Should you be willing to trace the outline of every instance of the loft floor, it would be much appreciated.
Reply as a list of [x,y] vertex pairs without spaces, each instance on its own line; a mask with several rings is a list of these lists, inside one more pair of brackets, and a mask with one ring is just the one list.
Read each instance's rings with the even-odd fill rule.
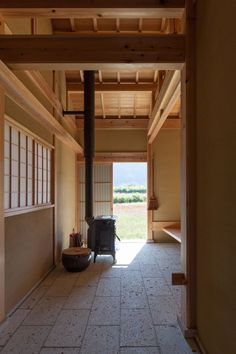
[[68,273],[60,266],[53,270],[34,292],[28,297],[0,328],[0,339],[1,353],[17,353],[26,354],[30,353],[55,354],[164,354],[185,354],[193,352],[184,339],[178,327],[176,319],[180,306],[180,288],[171,286],[171,273],[180,271],[180,246],[176,244],[161,244],[129,243],[118,243],[117,263],[113,265],[111,256],[98,256],[95,264],[91,264],[88,269],[80,273]]

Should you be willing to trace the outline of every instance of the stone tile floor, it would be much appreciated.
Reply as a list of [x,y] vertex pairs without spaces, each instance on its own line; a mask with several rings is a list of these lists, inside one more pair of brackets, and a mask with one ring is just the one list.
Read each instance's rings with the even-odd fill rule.
[[180,246],[176,244],[163,244],[125,243],[118,243],[117,263],[113,265],[111,256],[99,256],[95,264],[91,263],[85,271],[80,273],[66,273],[61,265],[54,269],[39,286],[18,308],[5,322],[0,328],[0,343],[1,353],[28,354],[127,354],[186,354],[198,351],[191,349],[184,339],[176,322],[176,317],[180,309],[180,288],[171,286],[171,273],[180,271]]

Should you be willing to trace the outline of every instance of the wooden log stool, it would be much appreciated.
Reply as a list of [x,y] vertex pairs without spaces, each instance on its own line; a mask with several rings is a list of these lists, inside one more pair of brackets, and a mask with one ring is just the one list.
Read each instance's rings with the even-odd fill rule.
[[87,248],[73,247],[65,249],[62,252],[62,263],[65,269],[69,272],[79,272],[87,268],[91,261],[91,249]]

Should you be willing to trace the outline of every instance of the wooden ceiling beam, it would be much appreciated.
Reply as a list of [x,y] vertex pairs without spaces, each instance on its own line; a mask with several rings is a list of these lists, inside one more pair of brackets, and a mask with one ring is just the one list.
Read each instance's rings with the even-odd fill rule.
[[[94,162],[97,163],[103,163],[122,162],[146,162],[147,160],[147,152],[125,152],[121,151],[123,152],[96,152],[95,155]],[[84,159],[82,155],[78,157],[77,162],[80,163],[84,163]]]
[[[118,118],[105,118],[107,119],[100,118],[96,118],[95,121],[95,129],[98,130],[147,130],[148,124],[148,119],[146,118],[141,119],[127,118],[120,118],[116,117]],[[83,130],[84,126],[84,119],[77,119],[76,125],[79,130]]]
[[[96,117],[95,120],[95,129],[98,130],[147,130],[149,121],[148,117],[143,118],[133,117],[131,118],[127,116],[122,118],[118,117],[109,118],[103,119],[103,117]],[[169,116],[164,123],[162,127],[162,129],[180,129],[181,123],[181,121],[178,116]],[[76,123],[78,130],[83,130],[84,128],[84,118],[79,118],[81,119],[77,119]]]
[[24,85],[8,68],[1,60],[0,63],[0,87],[4,88],[6,95],[11,98],[14,102],[30,115],[35,120],[49,129],[51,133],[56,135],[56,137],[64,143],[74,151],[81,154],[83,151],[82,147],[79,144],[51,114],[38,100]]
[[137,71],[139,66],[148,68],[146,64],[151,64],[153,69],[157,69],[161,67],[172,69],[180,69],[185,61],[185,35],[146,35],[142,34],[128,35],[114,34],[116,35],[82,35],[69,37],[50,35],[0,35],[0,46],[1,60],[12,68],[25,69],[39,69],[43,70],[48,69],[60,70],[90,69],[98,70],[105,66],[107,69],[112,66],[118,67],[120,63],[124,70],[127,66],[130,69],[136,66]]
[[[95,91],[98,92],[127,92],[125,91],[132,92],[151,92],[156,90],[157,86],[157,84],[151,83],[143,83],[139,82],[138,84],[136,83],[117,83],[111,84],[113,83],[108,83],[102,82],[104,83],[96,83],[95,86]],[[80,83],[73,82],[67,81],[67,90],[70,92],[76,92],[83,93],[84,91],[84,85]]]
[[181,92],[180,85],[181,87],[180,81],[173,93],[169,98],[169,100],[164,110],[162,111],[161,112],[158,120],[151,134],[148,138],[148,143],[151,144],[155,139],[160,130],[163,126],[165,122],[172,110],[177,101],[180,97],[180,90]]
[[161,113],[165,108],[171,97],[174,91],[180,82],[180,72],[178,71],[168,71],[165,77],[159,93],[153,107],[153,110],[151,116],[149,125],[148,134],[150,136],[155,128],[158,121],[160,117]]
[[115,18],[164,18],[181,18],[183,14],[185,5],[185,0],[170,0],[166,1],[158,0],[120,0],[118,2],[107,0],[96,0],[92,1],[84,0],[60,0],[62,1],[54,0],[1,0],[0,11],[3,16],[16,18],[29,17],[60,18]]

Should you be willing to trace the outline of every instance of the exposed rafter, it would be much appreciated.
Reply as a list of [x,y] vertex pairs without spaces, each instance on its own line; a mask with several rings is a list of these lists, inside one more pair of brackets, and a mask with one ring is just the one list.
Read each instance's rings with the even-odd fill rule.
[[[117,117],[103,119],[103,117],[96,117],[95,122],[95,129],[98,130],[147,130],[148,126],[148,117],[138,118],[134,119],[134,117],[130,117],[128,116],[123,118]],[[178,116],[169,116],[164,123],[162,127],[162,129],[180,129],[181,121]],[[84,118],[79,118],[81,119],[77,119],[76,123],[78,130],[83,130],[84,128]]]
[[160,115],[158,120],[151,134],[148,138],[148,143],[152,143],[165,122],[168,116],[172,110],[177,101],[180,97],[181,88],[180,87],[180,81],[179,83],[172,94],[169,98],[168,102],[166,106],[163,111],[160,112]]
[[[70,37],[50,35],[4,35],[0,36],[0,43],[1,59],[13,68],[24,69],[52,69],[56,70],[63,69],[101,69],[105,66],[108,69],[112,67],[118,67],[121,63],[123,68],[130,68],[136,65],[137,69],[151,64],[154,69],[162,68],[177,69],[181,68],[185,59],[185,39],[184,35],[170,35],[166,36],[160,35],[146,35],[142,34],[126,35],[117,34],[115,35],[78,35]],[[80,48],[80,50],[75,50],[75,48]],[[96,55],[93,54],[96,50]]]
[[[94,160],[95,163],[102,163],[121,162],[146,162],[147,160],[147,153],[145,152],[96,152]],[[82,155],[77,157],[79,158],[77,159],[78,163],[84,163],[84,159]]]
[[[113,118],[105,118],[107,119],[100,118],[96,118],[95,121],[95,126],[96,130],[146,130],[148,126],[148,118],[141,118],[136,119],[132,118],[123,118],[115,117]],[[76,124],[79,130],[83,130],[84,124],[84,119],[78,119]]]
[[139,18],[181,18],[183,14],[185,5],[185,0],[170,0],[166,1],[158,0],[120,0],[118,2],[107,0],[96,0],[92,1],[84,0],[66,0],[62,1],[52,0],[2,0],[1,2],[0,13],[7,17],[33,17],[56,18],[88,18],[92,17],[97,18],[112,18],[116,17],[123,18],[128,18],[132,17]]
[[[102,82],[104,83],[96,83],[95,86],[95,91],[98,92],[108,92],[112,91],[119,92],[126,92],[124,91],[133,92],[149,92],[154,91],[157,89],[157,85],[154,83],[143,83],[139,82],[138,84],[136,83],[108,83]],[[67,90],[71,92],[83,92],[84,90],[84,85],[80,83],[75,82],[67,81]]]
[[4,88],[6,95],[8,96],[24,110],[29,114],[37,121],[41,124],[45,124],[50,131],[57,136],[57,138],[67,145],[77,153],[82,153],[83,151],[82,147],[78,143],[50,113],[38,100],[24,85],[7,67],[1,60],[0,62],[0,86]]
[[155,128],[160,117],[161,113],[165,108],[167,104],[171,98],[177,86],[179,85],[180,81],[180,72],[178,71],[168,71],[166,75],[155,103],[153,109],[149,125],[148,134],[150,136]]

